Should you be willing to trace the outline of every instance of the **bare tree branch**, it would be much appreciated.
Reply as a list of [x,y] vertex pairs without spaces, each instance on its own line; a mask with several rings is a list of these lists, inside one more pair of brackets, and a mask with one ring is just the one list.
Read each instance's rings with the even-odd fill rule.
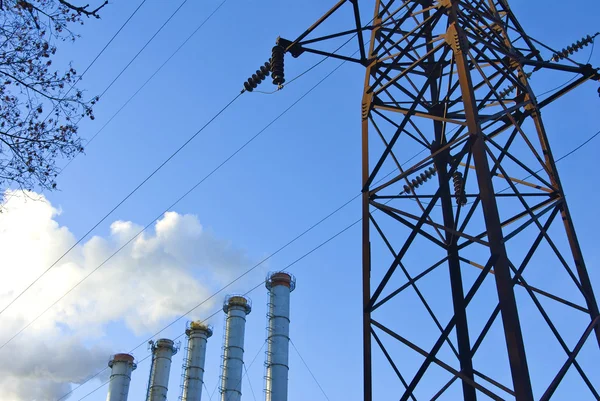
[[96,18],[100,18],[100,17],[97,13],[105,6],[108,4],[108,0],[107,0],[95,9],[90,11],[89,9],[88,11],[89,5],[90,4],[88,4],[84,6],[76,6],[65,0],[58,0],[61,4],[77,12],[78,13],[85,15],[88,17],[92,16]]
[[38,187],[51,190],[56,188],[56,178],[59,172],[57,161],[63,158],[70,159],[83,151],[82,141],[78,134],[78,124],[82,117],[94,118],[92,107],[98,99],[84,100],[82,90],[76,87],[80,77],[72,66],[62,70],[54,69],[52,62],[60,42],[77,40],[78,35],[70,29],[82,24],[86,17],[99,17],[98,12],[109,3],[104,0],[97,8],[91,9],[89,4],[78,6],[66,0],[0,0],[2,15],[0,22],[0,112],[0,186],[32,190]]

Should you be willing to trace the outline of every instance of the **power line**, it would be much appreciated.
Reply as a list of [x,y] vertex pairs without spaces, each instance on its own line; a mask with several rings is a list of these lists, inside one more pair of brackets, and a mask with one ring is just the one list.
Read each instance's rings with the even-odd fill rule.
[[[128,99],[107,121],[87,142],[85,146],[89,146],[91,143],[104,129],[139,93],[166,65],[200,30],[217,12],[228,0],[223,0],[196,28],[179,46],[153,73]],[[61,172],[65,170],[70,163],[75,159],[75,155],[63,168]]]
[[[277,250],[231,282],[190,310],[170,323],[152,336],[151,339],[162,332],[211,299],[249,273],[314,229],[316,227],[360,196],[360,193],[323,218]],[[244,148],[247,146],[276,121],[289,111],[295,105],[344,64],[346,62],[342,62],[303,95],[239,148],[231,155],[202,179],[198,182],[170,206],[166,210],[166,212],[182,200],[207,179],[221,168],[225,164]],[[94,269],[92,273],[98,269],[113,257],[162,216],[163,212],[148,224],[130,240],[122,246],[99,266]],[[0,347],[0,349],[7,345],[11,341],[58,302],[66,296],[65,294],[41,314],[37,317],[11,339]],[[61,399],[67,396],[87,382],[100,374],[108,368],[106,368],[96,374],[80,384],[62,397]],[[74,286],[78,286],[84,280],[92,274],[90,273]],[[146,340],[132,350],[131,352],[145,344]],[[69,292],[74,289],[73,287]]]
[[[130,351],[131,354],[136,350],[186,316],[223,291],[250,271],[261,265],[313,229],[362,195],[361,192],[323,218],[299,235],[274,252],[234,280],[211,295],[196,305],[191,309],[162,328],[147,339],[143,341]],[[362,217],[355,221],[304,254],[282,269],[282,272],[286,270],[345,232],[360,222]],[[56,401],[59,401],[108,369],[109,368],[105,368],[100,371],[77,386]],[[242,295],[247,295],[263,285],[266,282],[263,280]],[[220,313],[220,308],[201,321],[205,322]],[[385,178],[394,173],[398,169],[394,169],[378,180],[376,183],[383,181]],[[405,165],[422,153],[423,150],[405,161],[402,165]],[[218,387],[218,382],[209,398],[211,399]],[[185,332],[175,338],[174,340],[181,338]],[[146,356],[144,360],[150,357]]]
[[[255,139],[271,125],[286,113],[320,84],[342,66],[345,62],[345,60],[334,69],[291,105],[248,141],[237,150],[228,158],[216,168],[173,204],[174,205],[180,201],[198,186]],[[333,212],[285,245],[255,266],[249,270],[251,271],[272,257],[320,224],[332,215],[360,196],[359,194]],[[158,217],[143,229],[114,253],[106,260],[72,288],[51,306],[35,318],[34,321],[40,317],[75,288],[95,271],[103,265],[117,253],[158,219]],[[208,298],[203,301],[185,314],[176,319],[153,336],[151,338],[155,336],[178,321],[186,315],[190,313],[195,309],[216,295],[248,273],[248,271],[243,274]],[[358,223],[358,220],[332,237],[289,265],[288,267],[296,263],[336,237],[341,234],[354,225]],[[61,399],[65,397],[90,380],[102,373],[107,368],[105,368],[74,388],[68,393],[64,395]],[[0,349],[6,345],[29,326],[34,322],[32,321],[18,333],[1,346]],[[325,60],[321,60],[306,71],[302,73],[291,81],[298,78],[322,63]],[[252,291],[265,282],[263,281],[251,290]],[[137,346],[134,350],[146,343],[144,342]],[[346,42],[335,51],[341,49],[347,42]],[[413,158],[417,156],[416,154]],[[388,175],[392,173],[391,171]]]
[[[102,383],[91,391],[78,400],[79,401],[80,401],[86,398],[94,393],[112,381],[112,377]],[[151,354],[138,361],[135,362],[139,364],[150,358],[153,355]],[[59,401],[63,399],[68,395],[72,393],[72,391],[60,397],[57,401]],[[103,372],[104,370],[100,371]]]
[[[575,148],[568,152],[564,155],[555,160],[555,163],[557,163],[572,155],[572,154],[576,152],[585,146],[600,134],[600,131],[598,131],[589,138]],[[512,187],[508,186],[498,192],[498,193],[502,193],[506,191]],[[531,174],[520,180],[524,181],[533,176],[533,174]],[[541,168],[534,172],[534,174],[536,174],[540,172],[545,168]],[[469,202],[469,204],[475,203],[474,202],[474,201]],[[517,186],[520,183],[516,183]]]
[[147,0],[143,0],[134,11],[122,25],[93,60],[79,77],[69,90],[65,95],[66,96],[75,86],[83,77],[95,63],[124,28],[137,13],[141,7],[145,4]]
[[[254,400],[256,401],[256,399],[248,374],[248,368],[249,370],[257,359],[264,347],[267,342],[267,340],[265,340],[257,352],[248,366],[247,368],[246,365],[242,360],[242,365],[245,371],[239,381],[240,384],[245,376],[246,377],[247,377]],[[232,393],[231,392],[227,398],[228,401],[230,397]],[[176,338],[180,338],[183,334],[181,334]]]
[[[361,195],[358,194],[321,220],[302,233],[254,266],[250,269],[253,270],[265,262],[290,245],[298,239],[303,236],[353,201]],[[250,272],[246,271],[236,279],[219,290],[198,304],[183,315],[177,318],[149,338],[153,338],[211,299]],[[287,266],[282,270],[285,270],[297,263],[360,222],[363,219],[358,219],[334,235],[318,245]],[[586,145],[600,134],[600,131],[598,131],[584,142],[563,156],[556,160],[556,162],[560,161],[571,155]],[[87,379],[58,400],[59,401],[89,381],[96,377],[107,369],[106,368]],[[253,291],[262,285],[265,282],[263,281],[245,293],[245,295]],[[205,321],[217,315],[221,311],[219,309],[204,320]],[[132,352],[147,342],[147,339],[131,351]],[[419,155],[417,154],[402,164],[407,163]],[[394,169],[385,176],[388,176],[398,169]],[[107,383],[104,383],[100,388]],[[384,176],[380,181],[386,177]],[[183,334],[178,337],[179,339]]]
[[[303,99],[340,68],[345,62],[344,60],[332,70],[270,122],[216,167],[193,186],[173,203],[139,231],[99,265],[79,281],[47,308],[0,346],[0,350],[29,327],[88,278],[146,230],[164,214],[175,206],[227,163],[290,110]],[[190,142],[236,100],[243,94],[240,93],[207,122],[204,126],[193,135],[159,166],[98,222],[89,230],[57,260],[47,269],[40,275],[2,310],[1,309],[0,314],[7,309],[38,281],[76,246],[80,243],[96,228],[153,176]]]
[[[240,151],[248,144],[258,136],[262,131],[254,137],[248,142],[245,144],[229,158],[222,164],[218,166],[216,170],[212,170],[214,171],[210,173],[209,176],[205,177],[205,179],[209,177],[211,175],[213,175],[211,174],[220,168],[220,167],[234,156]],[[109,213],[111,213],[118,207],[130,196],[131,196],[131,194],[119,204]],[[291,106],[290,105],[290,109],[292,107],[305,96],[309,93],[307,93],[304,95],[299,99],[298,100],[298,101]],[[69,250],[68,252],[67,250],[67,253],[75,246],[80,242],[82,242],[80,241],[84,239],[83,238],[89,234],[89,231],[84,237],[70,249]],[[140,186],[144,184],[153,174],[154,176],[154,174],[157,170],[155,172],[151,174],[151,176],[149,176],[145,181],[144,179],[144,183],[143,181],[141,185],[140,183]],[[16,299],[12,301],[6,308],[1,311],[0,310],[0,314],[13,303]],[[272,122],[266,127],[264,129],[268,128],[271,124],[275,122],[281,115],[279,116]],[[235,97],[233,101],[232,99],[232,102],[226,106],[226,108],[238,98],[236,96],[236,99]],[[577,150],[584,145],[586,144],[584,144],[582,145],[578,148],[571,152],[571,153]],[[353,225],[359,222],[360,220],[359,218],[359,220],[352,224]],[[287,112],[289,109],[289,108],[285,110],[284,113],[281,114],[283,114]],[[182,149],[180,148],[175,154],[170,157],[172,157],[178,152],[180,152],[178,151]],[[163,165],[167,163],[170,159],[170,158],[164,163],[163,164]],[[586,143],[590,141],[592,141],[590,140],[594,138],[590,138]],[[109,217],[107,216],[99,223],[97,224],[100,224],[105,218]],[[594,136],[594,137],[598,135],[599,133],[600,135],[600,132],[599,132],[595,135]],[[92,230],[96,228],[97,226],[97,225],[93,227]],[[225,110],[223,110],[217,114],[217,116],[223,111]],[[340,66],[339,65],[336,69],[340,67],[342,65],[340,63]],[[323,62],[325,60],[321,60],[319,63]],[[211,119],[208,124],[213,121]],[[114,80],[112,84],[111,82],[111,85],[115,82]],[[352,200],[356,199],[356,197],[352,199]],[[5,344],[1,347],[0,348],[1,348],[5,345],[7,344]],[[314,66],[312,67],[311,68],[311,69],[315,67]],[[187,143],[183,145],[184,147]],[[563,158],[565,157],[569,155],[567,155],[563,157]],[[159,170],[161,166],[162,168],[162,164],[159,168]],[[87,276],[86,277],[86,278],[90,276],[89,275]],[[302,358],[300,354],[298,355]],[[142,361],[146,359],[145,357]],[[217,117],[215,115],[215,117],[213,119]],[[556,161],[562,160],[560,159]],[[138,188],[140,187],[136,188],[136,191]],[[115,255],[113,253],[113,255],[111,257]],[[36,279],[37,282],[38,279],[40,278]],[[322,82],[321,80],[319,83]],[[31,284],[34,284],[35,282],[34,280],[34,283]],[[22,295],[21,293],[19,296]],[[201,128],[204,129],[204,128],[205,127]],[[197,132],[196,136],[198,134]],[[357,198],[359,196],[358,194]],[[51,265],[50,269],[52,267]],[[27,290],[26,288],[25,292]],[[115,79],[116,80],[118,77]],[[44,272],[43,274],[45,274]],[[185,1],[184,2],[185,4]],[[138,54],[139,56],[139,53]],[[137,55],[136,56],[137,58]],[[131,65],[131,62],[130,63]],[[129,67],[129,64],[128,65]],[[161,67],[162,69],[162,66]],[[332,72],[333,74],[333,71]],[[110,85],[109,86],[110,88]],[[314,87],[313,88],[314,90]],[[238,96],[239,98],[239,95]],[[135,190],[134,191],[135,193]],[[178,201],[179,203],[179,200]],[[137,235],[136,236],[137,238]],[[64,255],[63,256],[64,258]],[[62,260],[62,257],[61,258]],[[104,262],[103,263],[104,265]],[[295,349],[295,346],[294,347]],[[308,369],[308,366],[307,367]],[[314,376],[313,377],[314,379]],[[316,379],[315,380],[316,382]],[[317,383],[318,385],[318,382]]]
[[203,386],[205,390],[205,394],[207,394],[209,398],[210,401],[212,401],[212,393],[211,395],[206,385],[205,381],[203,381]]
[[[140,184],[112,209],[95,225],[58,259],[1,310],[0,315],[27,291],[84,239],[130,197],[176,155],[217,117],[239,97],[239,94],[219,112],[204,126],[189,139],[155,170],[147,177]],[[105,94],[116,81],[167,24],[183,6],[189,0],[184,0],[180,5],[145,44],[123,69],[119,73],[102,93]],[[140,4],[94,59],[74,84],[69,91],[75,86],[84,75],[98,59],[147,0],[143,0]],[[200,29],[205,22],[224,4],[225,0],[217,8],[197,29],[195,32]],[[157,75],[158,69],[153,75]],[[182,44],[176,52],[184,45]],[[159,70],[164,66],[165,62],[159,69]],[[174,53],[167,61],[171,59]],[[185,44],[189,38],[183,43]],[[72,159],[67,165],[71,163]]]
[[244,375],[246,376],[254,401],[257,401],[253,388],[251,382],[250,378],[248,374],[248,369],[247,369],[245,364],[243,364],[244,370],[245,370],[245,374]]
[[[129,352],[132,353],[153,338],[189,314],[220,293],[249,272],[248,270],[231,282],[223,287],[182,315],[139,344]],[[344,233],[359,223],[363,218],[359,218],[317,245],[284,267],[281,271],[285,271],[312,254]],[[307,230],[297,238],[303,235],[360,196],[360,192],[359,194],[334,211]],[[108,369],[109,368],[105,368],[100,371],[77,386],[56,401],[59,401]],[[262,264],[270,258],[295,241],[293,240],[286,245],[270,255],[249,270],[252,270]],[[242,294],[245,296],[249,294],[265,284],[266,280],[263,280]],[[220,313],[222,309],[221,307],[200,322],[205,322]],[[391,174],[396,170],[392,170],[377,182],[381,181]],[[105,382],[91,392],[93,393],[109,382]],[[186,333],[183,332],[172,340],[176,341]],[[403,165],[418,156],[418,153],[402,164]],[[218,382],[209,399],[212,398],[218,386]],[[149,358],[151,354],[139,361],[141,362]],[[255,356],[249,368],[257,357]],[[390,203],[390,199],[385,203]],[[262,350],[262,347],[257,354]]]
[[[329,239],[315,248],[292,263],[293,264],[307,256],[328,242],[356,224],[362,220],[360,219],[359,219],[334,236],[329,238]],[[600,130],[598,132],[576,148],[560,158],[556,160],[556,162],[560,161],[569,156],[584,146],[600,134]],[[323,390],[319,383],[302,356],[299,352],[295,345],[294,345],[292,341],[292,345],[302,360],[311,375],[323,393],[325,397],[329,400],[328,396],[326,394]],[[264,281],[246,293],[250,292],[254,290],[264,283]],[[217,313],[212,314],[209,318],[216,315],[216,314],[220,312],[220,311],[215,312]],[[351,199],[351,201],[357,198],[360,194],[355,197]],[[146,356],[142,361],[148,358],[150,356]],[[350,201],[349,202],[343,205],[342,207],[348,204]],[[182,336],[184,334],[181,334],[178,338]],[[243,146],[245,147],[248,143],[247,143]],[[252,140],[256,137],[254,137],[250,140]],[[268,126],[264,128],[266,129]],[[537,171],[541,171],[541,169]],[[238,151],[241,150],[240,148]],[[102,384],[105,385],[106,383]],[[205,302],[204,300],[203,303]],[[246,372],[247,374],[247,369]]]
[[212,398],[215,394],[217,389],[218,389],[219,383],[217,379],[217,382],[210,396],[209,395],[209,399],[213,400],[212,399]]
[[[291,267],[298,263],[335,239],[359,223],[363,218],[359,218],[336,233],[309,250],[284,267],[284,268],[279,271],[287,271]],[[243,294],[245,296],[249,294],[264,285],[266,281],[262,280]],[[219,308],[213,313],[203,320],[201,321],[206,323],[206,321],[220,313],[223,310]],[[186,333],[183,333],[174,339],[178,339]],[[205,302],[204,301],[198,305],[198,306]]]
[[[157,336],[162,332],[210,300],[256,268],[263,264],[315,228],[341,210],[362,195],[362,192],[355,196],[340,206],[297,236],[250,268],[229,283],[195,306],[182,315],[171,322],[147,339],[142,342],[134,348],[131,352],[145,344],[151,339]],[[360,218],[349,225],[295,260],[280,270],[285,271],[311,254],[360,222],[363,218]],[[263,280],[242,295],[247,295],[258,288],[267,281]],[[222,310],[219,309],[201,322],[204,322],[213,317]],[[379,179],[376,183],[380,182],[388,176],[394,173],[396,169],[391,171],[383,177]],[[418,156],[418,153],[402,164],[403,165]],[[180,338],[184,334],[180,334],[176,339]],[[389,203],[392,200],[389,200],[385,203]]]
[[128,63],[117,75],[98,97],[102,97],[114,84],[119,78],[137,58],[162,30],[181,9],[187,2],[189,0],[184,0],[178,7],[167,19],[153,35],[148,40],[136,54]]
[[[216,7],[184,41],[154,72],[136,91],[109,119],[86,143],[86,147],[90,145],[91,143],[104,129],[129,103],[158,73],[205,24],[228,0],[224,0]],[[179,6],[137,53],[102,92],[98,97],[102,97],[114,84],[118,79],[138,57],[143,51],[155,38],[170,21],[180,10],[187,1],[186,0],[179,5]],[[60,174],[75,160],[80,153],[78,153],[66,163],[59,173]]]
[[[599,135],[600,135],[600,130],[593,135],[581,144],[556,160],[555,163],[556,163],[562,160],[571,155],[582,148]],[[536,172],[543,170],[541,169]]]
[[[208,297],[158,331],[135,347],[131,352],[147,343],[148,341],[157,336],[162,332],[170,327],[216,296],[248,274],[275,256],[289,246],[337,213],[363,194],[359,193],[325,216],[288,242],[234,279],[226,285],[212,294]],[[300,261],[359,222],[361,218],[340,231],[329,239],[294,261],[280,271],[284,271]],[[260,287],[265,281],[263,280],[244,294],[246,295]],[[398,169],[394,169],[378,180],[376,183],[383,181],[388,176],[394,173]],[[420,154],[420,152],[401,164],[404,165],[412,160]],[[220,310],[218,310],[203,321],[203,322],[215,316]],[[184,334],[181,334],[178,338]]]
[[330,401],[329,397],[327,395],[317,379],[303,357],[302,356],[292,340],[290,338],[290,343],[300,358],[304,365],[323,394],[328,401]]
[[[87,378],[82,384],[90,381],[102,374],[104,371],[108,369],[109,368],[104,368],[93,375]],[[81,387],[79,386],[76,387],[67,393],[62,396],[58,399],[55,401],[60,401],[62,400],[69,395],[72,394],[75,389]],[[102,385],[106,384],[108,382],[104,382]]]
[[[233,281],[212,294],[212,295],[202,301],[192,308],[187,312],[174,320],[147,339],[132,349],[129,353],[132,353],[139,348],[168,328],[210,300],[230,286],[238,279],[247,274],[247,271]],[[363,219],[359,218],[336,233],[309,250],[280,270],[285,271],[287,270],[338,237],[360,222]],[[68,393],[59,398],[57,401],[59,401],[79,388],[108,369],[107,367],[76,386]],[[265,280],[263,280],[244,293],[243,295],[247,295],[264,285]],[[221,313],[221,307],[201,321],[205,322],[220,313]],[[182,333],[173,340],[177,340],[186,333]],[[261,264],[268,259],[264,259]],[[150,356],[146,356],[144,360],[148,358]]]
[[[80,401],[86,399],[86,398],[102,388],[106,385],[110,383],[112,379],[108,379],[110,380],[105,381],[88,393],[86,394],[77,401]],[[64,396],[60,398],[64,398]]]
[[[294,265],[310,255],[336,238],[360,222],[363,218],[360,218],[355,221],[324,241],[319,244],[289,264],[280,271],[285,271]],[[86,383],[92,378],[97,376],[104,371],[108,369],[104,367],[104,369],[87,380],[83,382],[56,401],[59,401]],[[190,313],[203,304],[209,299],[220,292],[231,284],[229,284],[200,303],[189,311],[186,315]],[[106,381],[79,400],[80,401],[92,394],[110,382],[110,380]],[[266,283],[266,282],[263,280],[242,295],[247,295]],[[201,321],[204,322],[222,312],[220,308]],[[156,337],[156,335],[172,325],[171,323],[150,338]],[[137,363],[143,362],[153,354],[149,354]],[[133,352],[143,344],[148,343],[145,341],[130,351]],[[176,340],[182,337],[186,333],[183,333],[173,339]],[[262,349],[262,347],[254,358],[253,363]],[[179,320],[181,318],[177,318],[174,322]]]
[[[105,381],[88,393],[81,397],[78,401],[82,400],[93,394],[100,389],[110,383],[112,379],[110,379]],[[244,363],[245,374],[242,376],[242,380],[247,374],[249,369],[253,364],[264,347],[265,341],[253,359],[247,369]],[[138,361],[136,361],[137,365],[138,365],[150,358],[153,354],[150,354]],[[57,401],[61,400],[68,395],[72,393],[72,391],[60,397]],[[205,389],[208,393],[208,388],[203,380],[203,385]],[[209,399],[212,400],[212,396],[213,395],[209,394]],[[179,335],[175,340],[181,337],[183,335]],[[100,372],[102,372],[107,369],[105,369]],[[253,396],[254,394],[253,390],[252,392]],[[256,397],[253,398],[256,400]]]
[[[131,65],[163,29],[180,10],[186,4],[188,0],[184,0],[158,29],[146,42],[142,47],[134,56],[120,71],[113,79],[110,83],[101,93],[98,97],[99,98],[103,97],[106,93],[116,82],[121,76]],[[69,161],[61,171],[62,172],[75,158],[77,155]],[[84,118],[82,117],[77,121],[79,122]]]
[[[147,0],[143,0],[117,31],[105,45],[83,72],[75,81],[65,93],[63,97],[54,104],[51,110],[46,116],[42,122],[43,124],[60,105],[66,98],[67,96],[75,87],[81,80],[83,77],[96,62],[125,27],[137,13]],[[78,124],[83,118],[82,116],[78,121]],[[71,163],[69,161],[67,164]],[[0,315],[2,312],[0,310]]]
[[[112,37],[95,57],[92,61],[86,68],[83,73],[79,76],[73,84],[65,94],[62,99],[63,101],[66,97],[81,80],[83,77],[101,56],[120,33],[130,21],[137,13],[141,7],[145,4],[147,0],[143,0]],[[55,105],[49,113],[44,120],[45,121],[50,117],[58,105],[62,102],[60,100],[57,105]]]
[[[359,193],[326,216],[278,249],[262,260],[246,272],[199,303],[191,309],[162,328],[147,339],[143,341],[130,351],[132,353],[137,349],[146,344],[148,341],[157,336],[165,330],[173,325],[213,298],[241,278],[276,255],[312,230],[348,205],[353,201],[360,197],[363,193]],[[348,226],[329,239],[295,261],[282,270],[285,270],[301,260],[331,240],[340,235],[358,223],[360,219]],[[67,396],[86,383],[99,375],[109,368],[105,368],[83,382],[62,397],[61,399]],[[381,182],[390,175],[394,173],[398,169],[394,169],[379,179],[376,183]],[[408,163],[421,154],[422,150],[404,162],[402,166]],[[245,295],[255,290],[265,282],[263,281],[244,294]],[[203,320],[203,322],[217,315],[220,311],[220,309]],[[217,385],[209,398],[212,398],[218,386],[218,382]],[[176,339],[180,338],[184,334],[180,334]]]
[[[81,237],[64,253],[49,267],[22,291],[0,311],[0,315],[7,309],[46,274],[72,250],[80,243],[94,230],[103,222],[118,208],[126,201],[171,160],[221,114],[235,102],[242,94],[238,94],[221,109],[198,130],[189,138],[174,152],[145,178],[124,198],[107,213],[91,228]],[[0,349],[4,347],[8,342],[1,346]]]
[[[303,95],[245,143],[208,174],[199,181],[163,212],[149,223],[132,238],[118,249],[97,267],[93,270],[95,271],[107,262],[143,232],[148,228],[166,212],[181,201],[201,184],[259,136],[263,132],[292,108],[296,104],[306,96],[345,63],[345,60],[329,73]],[[214,297],[255,269],[311,231],[334,214],[360,196],[360,193],[348,201],[306,230],[284,245],[267,257],[262,260],[247,271],[219,290],[187,312],[168,324],[148,339],[153,338]],[[108,368],[105,368],[89,379],[81,383],[64,396],[71,393]],[[13,339],[34,322],[32,321],[16,335],[0,347],[0,349],[7,345]],[[34,320],[38,319],[59,301],[59,299]],[[147,343],[147,339],[133,349],[131,352]],[[77,287],[83,280],[76,284]],[[85,279],[91,274],[83,278]]]
[[[0,315],[7,309],[37,282],[73,249],[80,243],[138,190],[201,132],[242,95],[244,91],[237,95],[224,107],[216,114],[199,130],[174,152],[123,199],[116,205],[99,221],[81,237],[48,268],[31,283],[0,311]],[[347,61],[344,61],[335,68],[310,89],[306,92],[253,137],[232,154],[223,162],[172,205],[173,206],[186,196],[204,181],[236,155],[274,123],[311,92],[326,79],[341,67]],[[103,265],[107,260],[86,276],[53,304],[20,331],[1,346],[0,350],[11,341],[30,325],[45,313],[71,291]],[[116,251],[109,259],[130,243],[134,239],[150,226],[147,225],[135,236],[123,246]],[[323,62],[323,59],[299,75],[301,76]],[[336,52],[346,45],[350,41],[348,40],[334,51]],[[152,223],[160,218],[161,214],[155,219]]]

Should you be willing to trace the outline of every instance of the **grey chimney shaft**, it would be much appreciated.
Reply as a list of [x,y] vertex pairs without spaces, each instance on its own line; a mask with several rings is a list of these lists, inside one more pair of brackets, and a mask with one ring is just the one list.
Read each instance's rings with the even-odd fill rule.
[[267,369],[266,374],[266,401],[287,401],[288,397],[289,349],[290,301],[290,293],[295,289],[295,279],[290,274],[283,272],[278,272],[270,274],[265,283],[269,293],[268,323],[267,352],[266,365]]
[[203,380],[205,368],[205,362],[207,343],[207,339],[212,336],[212,329],[206,325],[199,322],[191,322],[190,327],[185,331],[188,338],[188,349],[183,388],[182,401],[201,401],[202,388],[204,382]]
[[111,373],[107,398],[107,401],[127,401],[132,371],[136,369],[136,365],[134,362],[134,358],[132,355],[120,353],[122,354],[115,354],[111,359],[108,364],[111,369]]
[[167,339],[159,339],[156,343],[152,343],[152,362],[151,373],[147,397],[147,401],[166,401],[172,356],[177,353],[177,349],[174,345],[174,341]]
[[241,395],[244,346],[246,315],[250,313],[251,307],[249,300],[242,296],[230,296],[225,301],[223,309],[227,315],[226,320],[226,329],[224,349],[223,366],[221,386],[221,401],[241,401]]

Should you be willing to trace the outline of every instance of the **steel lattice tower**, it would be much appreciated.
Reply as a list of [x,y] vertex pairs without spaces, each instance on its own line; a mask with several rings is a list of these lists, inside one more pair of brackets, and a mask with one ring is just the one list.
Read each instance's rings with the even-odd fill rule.
[[[277,45],[293,56],[314,53],[362,64],[367,69],[362,104],[363,192],[363,283],[364,399],[439,399],[549,400],[563,383],[575,399],[600,399],[589,375],[589,353],[597,365],[600,340],[599,311],[541,116],[544,107],[587,80],[600,80],[599,70],[570,60],[568,51],[555,53],[526,34],[505,0],[375,1],[374,19],[362,25],[357,0],[342,0],[293,42],[280,38]],[[543,76],[554,72],[576,75],[573,81],[543,100],[537,100],[528,82],[532,74]],[[351,8],[354,17],[348,30],[318,36],[328,18]],[[323,49],[350,38],[359,44],[354,55]],[[373,387],[373,377],[382,375],[388,379],[391,372],[397,385],[388,380],[386,390]],[[372,350],[387,368],[374,364]],[[275,60],[280,67],[278,83],[282,81],[283,60]]]

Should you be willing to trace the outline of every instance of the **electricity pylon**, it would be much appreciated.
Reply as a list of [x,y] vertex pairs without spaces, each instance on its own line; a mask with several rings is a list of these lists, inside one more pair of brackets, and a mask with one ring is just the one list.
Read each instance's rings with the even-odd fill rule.
[[[572,60],[571,54],[592,41],[591,36],[561,51],[554,51],[526,34],[505,0],[404,0],[376,0],[373,19],[363,26],[357,0],[342,0],[295,40],[278,39],[278,46],[294,57],[310,52],[361,64],[366,68],[362,108],[362,180],[364,400],[465,399],[525,400],[572,399],[600,399],[597,391],[600,336],[599,311],[541,116],[541,109],[587,80],[600,80],[599,70]],[[553,79],[559,72],[574,79],[541,100],[536,98],[530,86],[529,79]],[[333,14],[352,8],[354,17],[348,30],[324,33]],[[329,50],[347,39],[359,45],[353,55]],[[595,370],[595,381],[588,375]]]

